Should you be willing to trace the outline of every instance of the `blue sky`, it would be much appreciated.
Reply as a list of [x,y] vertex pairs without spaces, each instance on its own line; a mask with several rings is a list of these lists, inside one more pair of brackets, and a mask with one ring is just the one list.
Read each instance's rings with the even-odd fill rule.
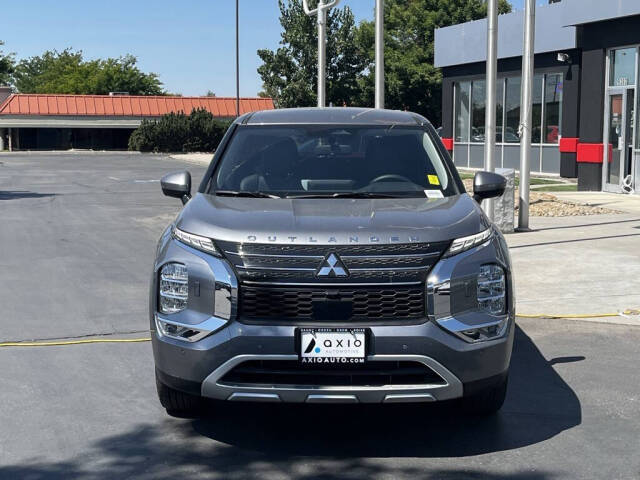
[[[185,95],[201,95],[212,89],[218,96],[235,96],[235,39],[235,0],[144,0],[111,0],[107,2],[80,0],[21,0],[16,2],[2,2],[2,15],[5,20],[0,29],[0,39],[5,41],[4,51],[15,52],[19,58],[37,55],[48,49],[62,49],[69,47],[83,50],[87,58],[115,57],[128,53],[138,56],[140,69],[157,73],[167,90]],[[260,89],[261,82],[256,70],[261,63],[255,52],[261,48],[276,48],[280,39],[277,0],[240,0],[241,30],[241,96],[255,96]],[[342,0],[342,5],[350,5],[358,21],[372,18],[375,0]],[[522,0],[511,0],[515,8],[522,8]]]

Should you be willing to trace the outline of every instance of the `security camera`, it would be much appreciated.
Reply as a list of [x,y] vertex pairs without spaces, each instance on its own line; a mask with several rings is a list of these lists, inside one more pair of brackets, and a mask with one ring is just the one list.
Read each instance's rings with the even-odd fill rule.
[[560,52],[560,53],[557,54],[557,60],[558,62],[567,63],[571,64],[571,58],[569,54]]

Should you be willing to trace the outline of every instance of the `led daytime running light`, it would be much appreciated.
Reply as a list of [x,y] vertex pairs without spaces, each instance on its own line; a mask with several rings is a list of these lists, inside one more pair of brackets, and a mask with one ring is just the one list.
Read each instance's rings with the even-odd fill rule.
[[461,253],[486,242],[492,237],[493,231],[491,227],[477,234],[453,240],[451,245],[445,254],[445,256],[452,256]]
[[220,254],[213,242],[212,239],[205,237],[185,232],[175,227],[174,227],[172,231],[173,238],[187,245],[197,249],[216,256],[220,256]]

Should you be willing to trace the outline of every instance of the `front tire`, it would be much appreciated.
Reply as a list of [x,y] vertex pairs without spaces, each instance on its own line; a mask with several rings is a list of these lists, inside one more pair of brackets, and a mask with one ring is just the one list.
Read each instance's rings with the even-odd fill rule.
[[156,384],[159,401],[166,410],[168,414],[173,416],[190,417],[197,416],[202,411],[203,403],[202,397],[186,393],[172,388],[162,383],[156,373]]
[[462,398],[462,406],[465,413],[474,416],[490,416],[496,414],[504,404],[507,390],[508,380],[507,376],[499,383],[472,395]]

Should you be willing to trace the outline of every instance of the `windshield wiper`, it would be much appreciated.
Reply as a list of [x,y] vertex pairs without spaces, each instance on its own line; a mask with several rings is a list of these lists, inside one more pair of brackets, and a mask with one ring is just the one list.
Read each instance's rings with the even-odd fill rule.
[[276,195],[261,192],[241,191],[229,190],[217,190],[213,193],[218,196],[231,196],[240,197],[263,198],[269,198],[278,199],[283,197]]
[[298,195],[289,195],[284,198],[312,199],[317,198],[321,199],[324,198],[400,198],[400,196],[395,194],[376,192],[335,192],[337,193]]

